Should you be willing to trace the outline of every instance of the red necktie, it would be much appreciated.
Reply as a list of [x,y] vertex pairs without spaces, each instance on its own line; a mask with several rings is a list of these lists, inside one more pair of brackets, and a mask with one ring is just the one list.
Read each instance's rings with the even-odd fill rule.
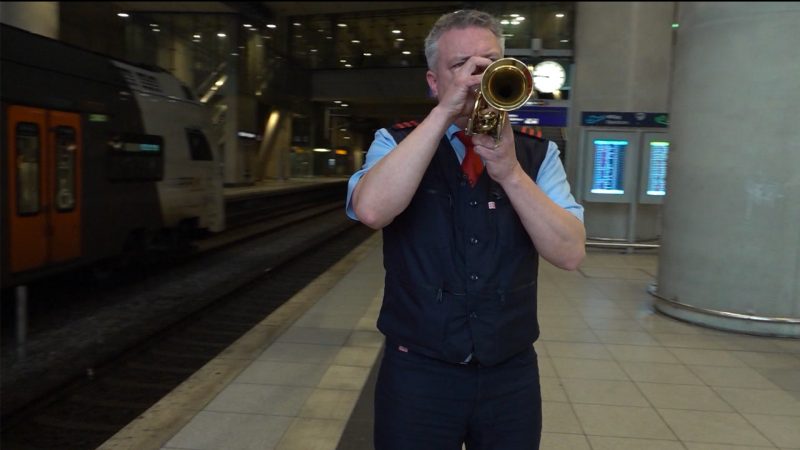
[[471,137],[466,135],[464,131],[456,131],[456,137],[465,145],[466,151],[462,164],[462,172],[466,175],[471,186],[474,187],[478,179],[484,168],[484,166],[479,155],[475,152]]

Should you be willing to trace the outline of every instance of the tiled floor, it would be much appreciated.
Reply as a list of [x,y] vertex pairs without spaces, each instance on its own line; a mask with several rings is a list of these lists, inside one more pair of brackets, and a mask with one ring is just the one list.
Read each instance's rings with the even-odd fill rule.
[[539,302],[541,337],[535,346],[540,355],[544,409],[544,431],[542,449],[645,450],[800,449],[800,340],[763,338],[716,331],[680,322],[652,312],[652,299],[645,290],[656,274],[657,257],[655,253],[630,255],[605,251],[590,251],[579,272],[564,272],[546,264],[542,267]]
[[[654,313],[646,288],[656,275],[657,255],[591,250],[580,271],[566,272],[542,263],[539,294],[541,338],[535,345],[540,361],[544,419],[542,450],[689,450],[800,449],[800,341],[735,335],[686,324]],[[379,308],[383,277],[379,240],[373,240],[368,255],[331,290],[268,346],[256,352],[244,368],[229,377],[232,382],[195,410],[185,406],[186,425],[159,445],[164,449],[212,449],[367,450],[371,441],[357,435],[370,429],[372,368],[382,347],[382,337],[374,327]],[[235,348],[222,357],[244,358]]]

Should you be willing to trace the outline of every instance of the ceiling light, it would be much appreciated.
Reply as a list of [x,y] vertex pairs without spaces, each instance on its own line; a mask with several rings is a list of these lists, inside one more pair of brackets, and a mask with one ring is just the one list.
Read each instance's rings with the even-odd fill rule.
[[398,29],[396,29],[392,30],[392,33],[395,34],[401,34],[402,32],[402,31]]
[[340,104],[343,102],[340,100],[336,100],[334,101],[333,102],[333,103]]
[[244,29],[245,28],[249,28],[253,26],[250,24],[243,24]]
[[310,49],[311,54],[312,53],[315,53],[319,50],[315,49]]
[[274,29],[278,27],[274,24],[267,24],[266,27],[272,29]]
[[345,103],[341,103],[341,106],[344,107],[348,107],[349,105]]
[[368,52],[363,53],[364,56],[372,56],[372,53]]
[[193,37],[195,39],[201,39],[201,35],[199,34],[194,34]]
[[129,14],[127,13],[118,13],[117,16],[123,18],[128,18],[129,16]]
[[507,25],[511,23],[507,20],[501,20],[501,24],[503,25]]
[[338,23],[337,26],[339,27],[346,28],[348,25],[344,23]]
[[221,38],[225,38],[227,35],[225,33],[219,32],[221,33],[217,33],[217,36]]
[[354,39],[355,40],[351,40],[351,43],[357,44],[360,43],[360,40]]
[[562,43],[567,43],[570,41],[566,39],[563,39],[559,41]]
[[397,38],[396,41],[399,42],[403,42],[406,40],[403,38]]
[[293,25],[296,26],[301,26],[301,23],[297,22],[294,22]]
[[150,23],[149,26],[154,27],[154,28],[159,26],[157,25],[159,24],[154,23]]
[[562,18],[566,15],[562,13],[558,13],[554,15],[558,18]]
[[160,29],[158,28],[153,28],[153,32],[160,32]]
[[340,59],[341,64],[342,63],[346,63],[347,61],[344,59]]
[[[345,64],[346,69],[347,68],[351,68],[353,66],[350,64]],[[342,105],[345,106],[347,105]]]
[[402,54],[406,55],[410,55],[412,53],[409,51],[403,51]]

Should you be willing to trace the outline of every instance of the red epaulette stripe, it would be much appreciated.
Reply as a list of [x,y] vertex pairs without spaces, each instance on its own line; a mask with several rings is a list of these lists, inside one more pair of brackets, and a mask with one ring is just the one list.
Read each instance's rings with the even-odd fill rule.
[[419,124],[415,121],[407,121],[405,122],[401,122],[394,125],[393,126],[394,129],[401,129],[413,127]]

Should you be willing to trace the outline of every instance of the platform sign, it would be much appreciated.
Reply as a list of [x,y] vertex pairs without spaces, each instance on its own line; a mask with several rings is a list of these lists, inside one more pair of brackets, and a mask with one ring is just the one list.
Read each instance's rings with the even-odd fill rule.
[[657,141],[650,143],[650,167],[648,173],[647,195],[655,195],[662,196],[666,194],[666,176],[667,160],[669,148],[669,143]]
[[638,197],[640,203],[662,203],[667,193],[667,172],[670,144],[666,133],[644,133],[642,141],[642,155],[639,185],[640,185]]
[[527,104],[516,110],[508,112],[509,119],[512,125],[526,126],[535,125],[547,127],[566,127],[568,122],[568,109],[564,107],[540,106],[528,105]]
[[594,154],[594,160],[591,192],[595,194],[614,195],[620,195],[625,193],[625,157],[629,142],[622,140],[593,140]]
[[628,203],[635,200],[637,193],[637,171],[639,163],[638,157],[639,135],[635,132],[589,130],[584,141],[584,147],[585,163],[583,167],[583,198],[587,201],[595,202]]

